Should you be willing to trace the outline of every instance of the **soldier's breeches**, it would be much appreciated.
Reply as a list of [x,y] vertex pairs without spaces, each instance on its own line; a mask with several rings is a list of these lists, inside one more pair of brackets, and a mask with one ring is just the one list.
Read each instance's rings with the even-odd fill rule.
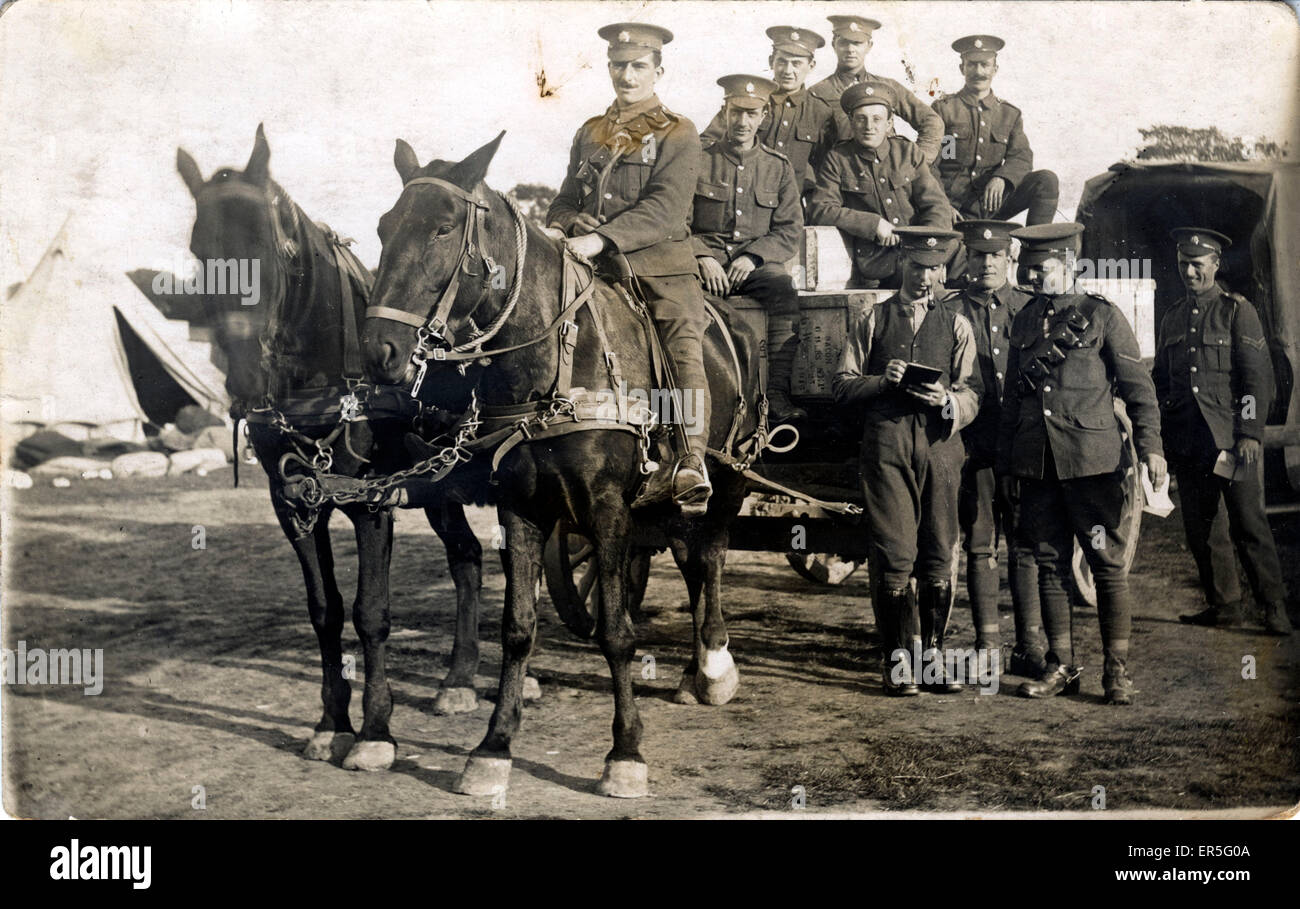
[[[1262,461],[1243,479],[1230,482],[1213,474],[1211,463],[1204,461],[1197,465],[1175,460],[1173,464],[1178,482],[1187,542],[1196,562],[1202,585],[1211,605],[1229,605],[1240,599],[1241,591],[1232,554],[1233,546],[1245,570],[1254,596],[1262,605],[1284,602],[1286,594],[1275,544],[1265,513],[1262,478]],[[1219,519],[1222,501],[1226,506],[1228,533]]]
[[1123,486],[1118,473],[1062,480],[1056,478],[1053,461],[1048,455],[1044,479],[1021,479],[1020,532],[1027,543],[1032,543],[1039,574],[1039,589],[1044,624],[1052,651],[1060,662],[1072,662],[1072,644],[1069,634],[1070,607],[1067,592],[1074,541],[1078,540],[1095,581],[1103,645],[1130,639],[1132,604],[1123,556],[1126,541],[1120,525],[1123,503]]
[[793,342],[797,343],[799,308],[797,293],[791,277],[780,264],[767,263],[754,270],[744,284],[732,292],[753,298],[763,305],[767,318],[766,350],[769,360],[778,355],[789,345],[789,354],[793,355]]
[[896,420],[869,421],[861,449],[862,479],[872,564],[879,566],[880,582],[885,588],[903,588],[914,574],[919,584],[950,582],[954,546],[958,536],[957,502],[962,464],[965,454],[960,439],[939,439],[936,429],[927,430],[924,417],[906,416]]
[[701,454],[707,446],[711,410],[708,383],[703,361],[703,338],[705,327],[704,299],[697,280],[693,275],[676,276],[641,276],[639,280],[646,293],[648,306],[657,327],[662,344],[672,364],[676,385],[683,398],[683,412],[674,416],[684,422],[691,449]]
[[1013,605],[1016,611],[1016,643],[1028,644],[1037,638],[1039,619],[1037,572],[1032,550],[1022,544],[1015,532],[1015,506],[999,496],[993,467],[983,459],[973,456],[968,458],[963,468],[958,514],[967,556],[966,583],[975,625],[977,646],[997,646],[1000,636],[998,605],[1000,576],[998,557],[999,540],[1006,539],[1008,548],[1008,566]]
[[998,220],[1009,220],[1023,211],[1027,210],[1026,225],[1049,223],[1054,219],[1059,198],[1059,182],[1056,173],[1046,170],[1030,172],[1021,183],[1004,199],[1003,204],[997,213],[991,217]]

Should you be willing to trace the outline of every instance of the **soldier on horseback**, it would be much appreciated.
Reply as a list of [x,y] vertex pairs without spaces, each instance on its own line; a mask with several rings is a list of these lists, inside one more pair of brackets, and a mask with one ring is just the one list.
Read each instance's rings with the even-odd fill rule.
[[[608,42],[609,72],[617,98],[605,113],[586,121],[575,136],[567,174],[547,216],[548,225],[563,231],[572,252],[589,259],[609,250],[627,257],[669,357],[676,388],[698,397],[694,426],[709,427],[709,400],[702,348],[706,317],[689,226],[701,145],[692,121],[666,109],[655,94],[654,86],[663,73],[661,47],[673,39],[669,30],[639,22],[605,26],[597,33]],[[698,511],[712,492],[705,465],[708,432],[687,433],[677,435],[686,448],[673,473],[673,498],[676,503]],[[684,423],[679,412],[675,421],[680,428]]]

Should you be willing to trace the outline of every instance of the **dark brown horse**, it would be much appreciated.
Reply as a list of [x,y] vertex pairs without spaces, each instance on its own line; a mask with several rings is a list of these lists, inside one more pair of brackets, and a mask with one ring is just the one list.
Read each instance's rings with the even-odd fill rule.
[[[429,371],[460,365],[476,378],[484,428],[509,427],[525,413],[563,413],[568,405],[557,391],[610,389],[615,368],[630,389],[655,387],[645,323],[632,304],[604,281],[574,269],[556,238],[525,222],[517,208],[483,182],[500,137],[460,162],[434,161],[421,168],[411,147],[399,139],[394,161],[404,188],[395,206],[378,223],[383,250],[362,339],[370,375],[377,382],[411,382],[418,374],[413,354],[430,346]],[[539,431],[507,451],[496,472],[506,586],[500,695],[486,737],[470,756],[457,789],[479,795],[504,791],[510,770],[511,744],[521,718],[521,690],[535,637],[543,544],[560,522],[594,542],[600,597],[595,634],[612,674],[615,703],[613,742],[597,792],[631,798],[646,794],[646,766],[639,750],[642,730],[630,669],[635,649],[634,629],[625,604],[631,535],[636,521],[654,521],[664,528],[687,584],[694,616],[695,646],[678,701],[726,703],[739,685],[721,610],[720,584],[730,525],[746,493],[742,474],[714,461],[709,468],[716,488],[705,515],[687,520],[674,508],[632,512],[648,454],[636,432],[588,425],[557,435]],[[716,325],[706,334],[705,353],[713,403],[710,447],[723,449],[738,409],[737,365]],[[584,280],[593,284],[592,305],[571,310],[562,290]],[[456,358],[454,348],[477,336],[490,359]],[[754,388],[751,344],[741,335],[739,358],[747,387]],[[753,411],[740,413],[739,439],[755,431]]]
[[[299,560],[306,585],[309,615],[321,649],[323,714],[304,752],[309,759],[342,761],[347,769],[384,770],[395,760],[395,742],[388,728],[393,703],[386,673],[385,649],[390,627],[388,581],[393,539],[393,510],[348,505],[341,509],[354,525],[360,567],[352,620],[364,650],[363,724],[356,736],[348,712],[351,690],[341,650],[344,605],[335,578],[329,528],[330,506],[310,515],[284,497],[282,458],[312,460],[338,474],[389,473],[410,463],[401,443],[409,420],[396,418],[400,408],[375,405],[385,397],[374,387],[349,388],[348,377],[363,377],[358,334],[371,277],[323,228],[312,222],[269,175],[269,147],[260,124],[252,153],[243,171],[223,167],[205,182],[191,155],[178,148],[176,166],[197,203],[190,248],[204,269],[211,262],[258,263],[260,283],[248,300],[205,282],[203,301],[228,364],[226,384],[234,404],[232,415],[248,419],[250,442],[269,478],[274,511]],[[478,611],[481,582],[481,546],[468,525],[462,505],[447,499],[425,508],[429,523],[443,540],[457,592],[457,626],[451,666],[435,702],[435,713],[465,712],[476,708],[474,680],[479,660]],[[361,419],[341,421],[340,399],[351,391],[374,406],[362,405]],[[389,404],[407,393],[390,390]]]

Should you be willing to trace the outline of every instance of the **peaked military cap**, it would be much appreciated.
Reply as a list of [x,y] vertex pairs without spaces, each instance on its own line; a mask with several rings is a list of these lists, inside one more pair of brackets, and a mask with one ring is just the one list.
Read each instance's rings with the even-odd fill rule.
[[964,58],[981,59],[990,59],[1005,46],[1005,42],[1000,38],[989,35],[972,35],[957,39],[951,46],[956,51]]
[[900,237],[900,250],[914,261],[929,266],[943,264],[952,252],[952,241],[960,238],[961,234],[954,230],[921,226],[895,227],[893,232]]
[[870,38],[873,31],[882,27],[881,23],[875,20],[859,16],[849,15],[836,15],[827,17],[832,25],[833,34],[838,37],[844,37],[859,41],[866,40]]
[[820,35],[810,30],[786,26],[774,26],[766,30],[766,34],[772,41],[774,50],[804,56],[814,57],[816,50],[824,46],[826,42]]
[[720,77],[716,83],[724,88],[724,99],[739,107],[749,109],[760,109],[765,107],[770,95],[779,88],[776,82],[760,76],[741,74],[735,74]]
[[870,104],[885,105],[892,115],[894,111],[894,100],[892,91],[884,83],[862,82],[851,86],[841,95],[840,104],[845,113],[850,115],[859,107]]
[[609,42],[608,58],[616,62],[625,62],[637,59],[653,52],[662,51],[662,47],[673,39],[672,33],[664,28],[646,23],[617,23],[605,26],[598,30],[598,36]]
[[973,219],[959,222],[954,226],[962,235],[963,241],[968,250],[979,252],[994,252],[1009,249],[1012,241],[1012,232],[1021,226],[1015,222],[992,220]]
[[1221,254],[1223,250],[1231,246],[1232,242],[1230,238],[1223,234],[1209,229],[1188,227],[1175,229],[1170,232],[1170,237],[1176,241],[1178,251],[1188,256],[1200,256],[1212,253]]
[[1038,264],[1051,258],[1059,258],[1068,253],[1077,253],[1079,238],[1084,229],[1083,225],[1076,222],[1058,222],[1028,226],[1012,231],[1011,236],[1021,241],[1022,247],[1019,261],[1022,266]]

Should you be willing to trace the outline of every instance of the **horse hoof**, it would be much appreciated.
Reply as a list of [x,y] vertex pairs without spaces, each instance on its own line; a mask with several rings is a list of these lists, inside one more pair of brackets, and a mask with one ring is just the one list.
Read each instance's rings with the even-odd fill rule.
[[641,798],[648,795],[647,765],[640,761],[618,760],[606,762],[602,775],[596,786],[596,794],[617,798]]
[[308,759],[336,763],[341,762],[346,756],[355,743],[355,734],[348,732],[316,731],[303,750],[303,756]]
[[445,687],[440,689],[434,703],[434,713],[438,715],[448,715],[474,712],[477,708],[477,699],[475,689],[468,687]]
[[702,703],[715,706],[727,704],[734,696],[739,686],[739,675],[733,660],[725,646],[715,651],[707,651],[704,662],[696,681],[696,689]]
[[504,793],[507,788],[512,763],[510,759],[483,757],[471,755],[457,783],[456,791],[462,794],[476,796],[491,796]]
[[684,672],[678,688],[672,696],[673,703],[681,705],[694,706],[699,704],[699,700],[695,693],[695,676],[688,674]]
[[530,676],[526,676],[524,682],[522,692],[522,696],[525,701],[535,701],[542,699],[542,692],[538,680]]
[[395,760],[395,746],[392,742],[380,741],[362,741],[356,743],[349,752],[342,765],[344,769],[372,772],[388,770]]

